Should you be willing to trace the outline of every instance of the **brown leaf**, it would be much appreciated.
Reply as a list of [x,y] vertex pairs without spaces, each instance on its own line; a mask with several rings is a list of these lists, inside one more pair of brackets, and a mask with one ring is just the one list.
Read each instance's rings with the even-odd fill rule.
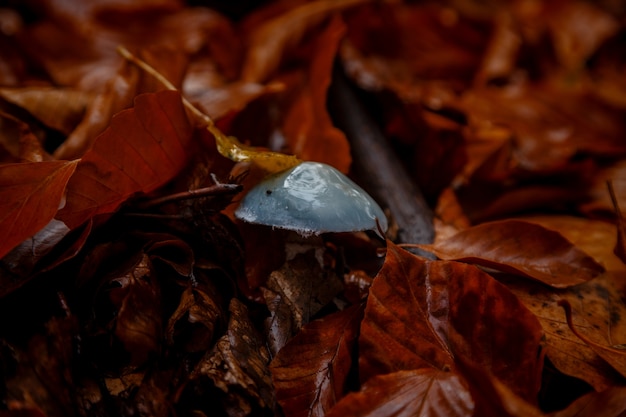
[[337,1],[324,0],[303,4],[261,24],[248,35],[250,42],[241,77],[246,82],[264,82],[279,65],[285,54],[299,44],[310,29],[315,27],[333,13],[369,1],[367,0],[345,0]]
[[[42,65],[56,84],[75,87],[83,91],[96,92],[102,91],[102,87],[114,77],[123,60],[116,51],[117,45],[123,45],[131,50],[145,49],[148,44],[152,50],[173,51],[187,55],[192,55],[200,51],[215,28],[223,24],[225,18],[214,11],[204,8],[156,7],[152,8],[144,6],[122,10],[109,10],[104,16],[94,16],[90,19],[84,19],[74,16],[60,16],[48,16],[29,27],[21,34],[20,43],[23,49],[28,52],[31,58]],[[127,30],[132,26],[133,31]]]
[[77,161],[68,162],[64,161],[43,162],[16,164],[9,164],[0,166],[0,226],[4,238],[0,244],[0,257],[2,257],[18,244],[27,238],[31,237],[51,221],[61,204],[68,181],[77,167]]
[[[508,140],[516,139],[511,143],[513,149],[508,155],[509,161],[506,165],[516,170],[527,170],[533,172],[567,169],[568,163],[576,155],[581,154],[611,157],[625,152],[626,148],[621,140],[621,134],[625,127],[623,113],[588,94],[577,91],[560,89],[546,85],[522,84],[516,88],[504,89],[496,89],[488,88],[467,90],[461,98],[460,109],[467,117],[470,131],[478,132],[493,129],[493,125],[498,130],[509,130],[511,134]],[[583,113],[587,117],[576,117]]]
[[199,384],[206,386],[207,379],[225,395],[223,407],[230,415],[241,416],[250,415],[251,412],[265,409],[274,410],[275,401],[270,372],[267,367],[269,360],[269,354],[248,316],[248,311],[244,304],[236,299],[232,299],[229,308],[231,315],[228,326],[227,334],[220,338],[211,351],[207,352],[194,370],[190,377],[192,381],[197,380]]
[[366,381],[373,376],[397,371],[429,368],[454,370],[457,356],[473,361],[491,372],[522,398],[533,401],[539,389],[539,378],[543,361],[540,352],[542,333],[539,322],[506,287],[475,267],[454,262],[427,261],[388,243],[387,257],[384,265],[371,287],[359,340],[361,380]]
[[147,193],[156,189],[171,180],[185,165],[188,160],[191,143],[191,128],[181,102],[179,92],[163,91],[155,94],[150,93],[138,96],[135,100],[135,107],[118,113],[113,119],[110,126],[96,141],[93,147],[80,161],[67,187],[67,203],[58,213],[56,218],[66,223],[71,230],[96,215],[112,213],[125,201],[136,193],[142,192]]
[[153,268],[147,255],[142,254],[135,265],[124,276],[110,280],[119,283],[120,287],[111,291],[111,298],[118,308],[115,323],[115,335],[122,343],[130,356],[130,364],[136,366],[143,364],[151,355],[160,349],[160,341],[162,329],[160,288]]
[[473,415],[474,403],[465,383],[456,373],[429,368],[414,370],[403,370],[384,375],[380,375],[370,379],[359,392],[349,394],[341,400],[326,416],[330,417],[354,416],[371,417],[386,417],[435,416],[468,417]]
[[592,392],[581,397],[576,400],[566,408],[560,411],[550,414],[550,417],[621,417],[625,415],[626,411],[626,387],[620,386],[615,386],[599,392]]
[[307,324],[278,354],[270,364],[270,368],[278,402],[287,416],[324,416],[344,393],[345,385],[352,363],[352,355],[363,310],[361,306],[356,305],[345,310],[331,314]]
[[349,145],[345,135],[338,129],[334,127],[326,107],[327,97],[327,91],[330,84],[334,60],[339,43],[345,32],[345,26],[340,19],[334,18],[316,39],[313,48],[311,61],[308,71],[308,79],[295,99],[291,104],[285,116],[284,131],[289,150],[301,159],[327,163],[347,174],[351,162]]
[[431,245],[422,245],[421,247],[432,252],[441,259],[464,261],[532,278],[557,288],[564,288],[586,282],[604,272],[604,268],[591,257],[579,249],[560,234],[537,225],[519,220],[504,220],[480,224],[460,232],[449,238]]
[[292,316],[294,327],[294,333],[307,323],[341,291],[342,284],[338,277],[323,264],[324,248],[320,240],[308,238],[308,242],[299,238],[294,239],[301,239],[287,244],[288,259],[281,268],[271,273],[266,284],[267,288],[281,296],[281,302],[287,305]]
[[376,91],[387,89],[393,91],[403,101],[416,103],[431,102],[438,108],[443,104],[439,99],[468,84],[479,64],[487,41],[486,35],[491,31],[485,23],[468,19],[460,13],[449,16],[443,5],[431,3],[425,4],[409,4],[389,2],[360,8],[347,15],[348,35],[341,51],[342,60],[349,75],[364,89]]
[[51,318],[45,325],[42,333],[35,334],[29,340],[25,351],[21,351],[17,347],[11,347],[3,340],[3,350],[11,349],[15,362],[16,369],[6,375],[6,401],[9,408],[13,408],[13,412],[9,411],[8,415],[21,415],[30,416],[73,415],[75,410],[74,392],[76,381],[73,374],[70,370],[75,358],[75,341],[78,334],[78,327],[77,318],[73,316]]
[[557,58],[565,69],[571,71],[578,71],[606,39],[610,38],[621,28],[615,17],[596,5],[580,1],[574,1],[561,4],[542,15],[548,25]]
[[92,95],[84,91],[72,89],[57,89],[49,87],[30,87],[10,89],[4,88],[0,89],[0,96],[6,100],[26,110],[45,125],[57,130],[68,136],[80,121],[84,113],[86,107],[89,101],[93,99]]
[[624,264],[612,253],[616,238],[613,226],[604,222],[565,216],[537,216],[527,220],[558,231],[601,262],[606,268],[606,272],[585,284],[579,285],[557,292],[531,282],[522,283],[517,280],[507,280],[506,284],[540,320],[545,331],[547,344],[546,353],[554,365],[563,373],[577,377],[589,383],[597,390],[603,390],[621,380],[618,374],[625,375],[626,367],[623,355],[611,354],[604,349],[593,348],[574,335],[567,324],[565,315],[558,303],[562,299],[569,301],[574,311],[573,321],[577,330],[595,343],[607,347],[624,343],[626,307],[619,294],[624,292],[623,275],[625,271]]
[[[156,92],[164,89],[162,85],[150,75],[145,74],[132,63],[124,61],[117,70],[87,105],[84,117],[76,127],[54,152],[54,156],[58,159],[72,159],[82,157],[86,151],[90,149],[96,139],[109,125],[113,116],[117,113],[132,106],[134,97],[142,93]],[[154,67],[165,77],[176,85],[180,84],[188,58],[179,52],[168,50],[161,50],[145,49],[136,54]]]
[[544,415],[537,407],[521,398],[517,395],[508,387],[486,370],[476,366],[471,363],[461,359],[459,365],[475,404],[474,416],[489,417],[542,417]]
[[171,345],[183,346],[186,352],[200,352],[210,349],[220,324],[224,319],[225,313],[222,308],[220,298],[215,289],[205,284],[193,287],[189,285],[181,295],[180,302],[175,312],[170,316],[166,331],[166,335]]

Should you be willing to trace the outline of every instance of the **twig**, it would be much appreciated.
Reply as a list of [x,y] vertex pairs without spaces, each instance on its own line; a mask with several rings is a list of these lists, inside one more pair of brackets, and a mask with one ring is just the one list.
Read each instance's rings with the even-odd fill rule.
[[[394,220],[399,227],[398,243],[432,243],[434,238],[433,215],[420,190],[407,174],[397,156],[388,144],[386,139],[356,97],[342,70],[336,69],[330,91],[329,107],[336,124],[344,131],[352,146],[353,170],[361,180],[365,189],[384,207],[388,208]],[[432,259],[434,255],[415,248],[416,253]]]

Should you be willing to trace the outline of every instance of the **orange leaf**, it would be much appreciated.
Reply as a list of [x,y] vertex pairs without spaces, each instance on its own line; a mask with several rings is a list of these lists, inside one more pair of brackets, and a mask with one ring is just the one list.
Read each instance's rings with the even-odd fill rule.
[[92,149],[81,159],[75,172],[67,185],[67,205],[58,213],[56,218],[63,221],[72,229],[98,214],[113,213],[125,201],[136,193],[148,193],[170,181],[185,165],[188,159],[192,130],[184,110],[179,92],[173,91],[163,91],[156,93],[150,93],[137,96],[134,108],[122,111],[113,117],[110,127],[97,138]]
[[0,228],[3,237],[0,246],[0,259],[22,241],[32,236],[46,225],[54,216],[61,202],[69,179],[77,167],[77,162],[57,161],[15,164],[0,165]]
[[449,238],[431,245],[421,245],[420,247],[432,252],[441,259],[468,262],[532,278],[557,288],[563,288],[587,282],[604,271],[603,267],[591,257],[578,248],[559,233],[535,224],[518,220],[504,220],[480,224],[458,233]]

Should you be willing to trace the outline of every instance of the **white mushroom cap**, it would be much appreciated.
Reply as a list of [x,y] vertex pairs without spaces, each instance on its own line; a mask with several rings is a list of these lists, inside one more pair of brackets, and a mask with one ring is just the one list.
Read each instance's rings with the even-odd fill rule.
[[237,218],[247,222],[296,231],[301,234],[306,235],[330,232],[350,232],[370,230],[378,232],[379,225],[383,232],[387,230],[387,220],[381,208],[362,188],[336,169],[326,164],[314,162],[302,162],[301,164],[266,178],[246,194],[235,212]]

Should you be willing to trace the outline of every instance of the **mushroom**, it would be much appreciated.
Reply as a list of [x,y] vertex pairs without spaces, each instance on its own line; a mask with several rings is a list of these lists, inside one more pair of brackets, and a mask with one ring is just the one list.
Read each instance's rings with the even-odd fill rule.
[[350,232],[372,230],[379,233],[387,231],[387,220],[380,206],[359,186],[335,168],[326,164],[314,162],[303,162],[295,166],[270,176],[259,183],[245,195],[235,213],[235,217],[246,222],[271,226],[295,231],[303,235],[318,234],[328,232]]

